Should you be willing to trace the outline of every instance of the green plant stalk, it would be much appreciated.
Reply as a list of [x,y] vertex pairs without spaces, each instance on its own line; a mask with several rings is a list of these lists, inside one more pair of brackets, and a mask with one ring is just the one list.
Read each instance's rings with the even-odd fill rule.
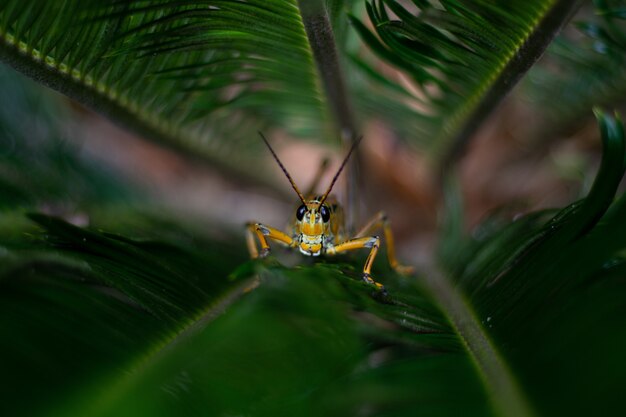
[[[440,138],[435,140],[435,154],[441,155],[439,166],[440,172],[445,174],[464,152],[471,138],[486,119],[509,92],[542,55],[552,40],[569,20],[582,4],[584,0],[559,0],[554,3],[548,11],[544,14],[540,23],[534,26],[535,30],[527,36],[524,42],[502,68],[494,79],[489,80],[475,93],[475,100],[470,100],[454,114],[449,116],[448,125],[443,128]],[[445,137],[452,132],[456,132],[449,139]]]
[[[278,193],[273,180],[257,175],[251,175],[240,169],[204,152],[200,146],[194,146],[195,141],[187,133],[154,115],[142,111],[140,106],[110,90],[104,91],[85,77],[75,71],[68,72],[51,57],[43,57],[38,51],[18,45],[9,34],[0,33],[0,60],[16,70],[42,84],[67,96],[84,106],[102,115],[142,137],[148,137],[161,146],[174,151],[193,161],[211,166],[235,183],[250,184]],[[180,138],[187,138],[184,142]]]
[[[358,130],[356,126],[352,103],[346,89],[343,73],[339,60],[334,36],[324,1],[320,0],[297,0],[305,29],[317,67],[324,91],[336,124],[345,147],[349,148],[357,138]],[[347,177],[345,194],[346,198],[346,220],[347,230],[354,230],[354,224],[358,219],[357,206],[359,162],[358,149],[355,149],[347,167],[346,177]]]
[[430,292],[445,314],[464,345],[475,365],[492,402],[492,407],[497,415],[509,417],[532,417],[536,415],[527,399],[506,364],[502,359],[478,320],[474,312],[461,293],[452,285],[448,279],[435,268],[431,268],[421,281],[426,290]]

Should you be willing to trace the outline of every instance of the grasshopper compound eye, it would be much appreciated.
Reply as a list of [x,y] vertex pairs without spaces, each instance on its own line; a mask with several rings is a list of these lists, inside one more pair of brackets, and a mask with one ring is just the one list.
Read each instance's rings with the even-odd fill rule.
[[302,220],[307,210],[307,209],[306,205],[302,205],[297,209],[296,216],[297,220],[300,221]]
[[330,211],[327,206],[323,205],[322,205],[320,209],[320,212],[323,222],[326,223],[330,220]]

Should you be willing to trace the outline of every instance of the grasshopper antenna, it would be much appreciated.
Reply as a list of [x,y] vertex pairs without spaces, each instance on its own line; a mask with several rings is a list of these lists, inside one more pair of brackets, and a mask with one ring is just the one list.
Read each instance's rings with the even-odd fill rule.
[[337,180],[342,171],[346,165],[351,155],[363,138],[363,136],[361,136],[354,141],[347,155],[343,161],[339,169],[333,178],[329,187],[325,193],[322,197],[319,204],[322,205],[328,196]]
[[306,201],[304,197],[296,185],[294,181],[286,169],[281,162],[276,154],[263,134],[259,130],[259,134],[266,145],[286,176],[290,183],[293,188],[303,203],[306,205]]

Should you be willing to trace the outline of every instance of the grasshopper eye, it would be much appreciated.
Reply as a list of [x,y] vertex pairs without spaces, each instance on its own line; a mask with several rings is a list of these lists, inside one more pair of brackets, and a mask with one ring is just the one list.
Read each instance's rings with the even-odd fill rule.
[[296,215],[297,220],[300,221],[302,220],[307,210],[307,208],[305,205],[301,205],[297,210]]
[[322,206],[320,209],[320,212],[322,219],[324,223],[328,222],[330,219],[330,211],[327,206],[323,205]]

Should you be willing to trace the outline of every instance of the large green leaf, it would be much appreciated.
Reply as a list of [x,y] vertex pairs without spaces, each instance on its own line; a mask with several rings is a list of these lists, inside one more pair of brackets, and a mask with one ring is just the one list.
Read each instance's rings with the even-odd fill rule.
[[234,177],[243,175],[249,182],[260,181],[264,176],[245,175],[246,157],[251,158],[259,147],[256,131],[273,125],[302,135],[328,137],[328,123],[315,65],[299,11],[294,2],[289,0],[184,2],[178,1],[117,1],[109,2],[68,0],[47,2],[10,0],[0,3],[0,58],[27,74],[148,137],[197,157],[205,158]]
[[613,204],[614,194],[624,172],[624,133],[620,121],[598,113],[604,146],[603,162],[589,197],[558,212],[550,211],[531,214],[502,227],[489,227],[475,233],[477,240],[453,243],[457,251],[446,251],[445,262],[457,284],[462,288],[480,321],[496,344],[539,411],[546,415],[565,414],[572,415],[611,414],[620,408],[620,398],[612,388],[624,384],[624,373],[617,352],[625,347],[626,337],[619,323],[624,310],[623,252],[626,245],[624,238],[624,194]]
[[[2,323],[7,332],[2,335],[5,358],[12,358],[3,368],[3,376],[13,375],[3,391],[3,409],[11,414],[27,415],[38,410],[47,413],[50,405],[65,398],[70,390],[78,391],[112,375],[120,375],[149,356],[151,351],[157,349],[187,327],[193,318],[201,317],[228,285],[228,281],[206,278],[212,276],[225,276],[232,265],[240,260],[229,245],[206,244],[193,251],[184,251],[163,240],[159,242],[141,241],[84,231],[60,221],[38,215],[32,217],[48,229],[47,244],[4,238],[1,267],[3,308]],[[179,232],[179,240],[184,241],[184,234]],[[29,401],[33,393],[38,401]]]
[[[32,216],[45,230],[44,241],[4,240],[1,282],[3,338],[2,355],[13,359],[3,370],[12,383],[3,393],[3,408],[12,415],[106,415],[121,414],[167,415],[182,407],[186,414],[227,415],[231,413],[328,415],[352,414],[367,405],[408,411],[420,397],[414,397],[413,389],[425,390],[420,398],[446,398],[456,385],[457,402],[432,404],[433,409],[454,412],[461,407],[485,411],[485,395],[459,340],[453,339],[444,319],[418,289],[404,279],[386,281],[396,295],[371,297],[372,290],[350,266],[320,265],[289,270],[275,266],[247,265],[229,281],[227,271],[242,259],[231,245],[197,241],[190,245],[187,238],[156,242],[86,231],[48,217]],[[259,289],[243,294],[254,282],[246,278],[255,268],[261,279]],[[35,392],[39,401],[25,401]],[[448,352],[446,361],[435,352]],[[425,377],[412,381],[416,373]],[[443,376],[454,373],[452,380]]]
[[390,63],[409,76],[420,91],[409,98],[396,94],[396,99],[406,102],[418,109],[419,117],[414,118],[416,140],[425,139],[439,159],[451,160],[459,153],[487,116],[539,57],[554,36],[581,2],[568,0],[472,1],[451,0],[435,1],[413,1],[410,6],[394,0],[375,0],[367,2],[367,11],[374,29],[370,29],[356,18],[351,19],[363,39],[379,57]]
[[626,306],[623,253],[626,243],[625,198],[611,202],[624,170],[624,136],[620,122],[599,113],[606,153],[590,197],[555,214],[542,213],[525,216],[494,233],[493,226],[470,238],[453,232],[455,251],[445,252],[448,278],[427,270],[419,279],[395,276],[379,260],[375,265],[375,276],[387,286],[390,295],[381,294],[360,280],[360,264],[319,262],[289,269],[270,261],[241,263],[245,257],[242,237],[229,241],[209,241],[180,227],[163,232],[156,223],[151,233],[169,238],[149,239],[135,228],[124,227],[126,236],[82,229],[53,218],[31,214],[41,231],[22,221],[26,235],[1,233],[0,320],[3,328],[0,353],[4,359],[2,405],[6,415],[273,415],[504,415],[508,416],[613,414],[621,410],[621,390],[626,372],[621,356],[626,344],[623,317]]

